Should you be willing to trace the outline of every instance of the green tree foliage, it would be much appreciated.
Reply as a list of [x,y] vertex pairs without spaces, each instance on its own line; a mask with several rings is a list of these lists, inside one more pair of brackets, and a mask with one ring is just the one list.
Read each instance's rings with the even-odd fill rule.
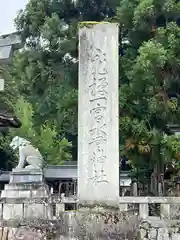
[[33,145],[39,149],[43,156],[45,160],[45,164],[50,164],[57,165],[62,164],[67,160],[71,160],[71,155],[69,151],[71,147],[71,143],[67,141],[68,140],[64,138],[60,139],[56,129],[55,125],[52,125],[47,122],[40,126],[41,127],[36,128],[33,123],[34,112],[31,104],[26,101],[23,97],[20,97],[17,101],[16,105],[14,107],[14,111],[16,115],[20,120],[22,123],[22,127],[18,129],[11,129],[8,135],[7,141],[6,142],[10,143],[11,139],[16,136],[19,136],[25,138],[30,141]]
[[109,5],[108,1],[78,1],[75,3],[72,1],[61,1],[53,0],[53,1],[39,0],[41,1],[31,0],[24,11],[21,11],[16,21],[18,29],[21,33],[23,42],[27,44],[27,49],[18,54],[14,64],[15,70],[19,75],[17,76],[21,91],[27,96],[35,107],[37,114],[41,119],[36,122],[48,119],[57,119],[58,125],[58,129],[62,134],[65,132],[73,135],[77,135],[77,89],[78,85],[77,70],[77,55],[78,51],[77,47],[78,43],[77,28],[78,22],[82,20],[102,20],[109,15],[112,11]]
[[[71,1],[67,0],[30,0],[25,10],[20,12],[16,20],[16,25],[21,34],[24,47],[21,51],[16,53],[9,73],[15,84],[15,89],[26,98],[34,111],[33,120],[33,130],[47,123],[54,126],[58,134],[63,137],[71,137],[74,142],[74,148],[77,149],[76,141],[77,131],[77,105],[78,73],[77,69],[78,45],[77,25],[79,21],[101,21],[106,20],[119,22],[120,30],[120,136],[120,145],[121,155],[127,155],[134,170],[142,171],[152,170],[158,162],[160,170],[164,162],[171,162],[172,158],[178,162],[178,139],[169,135],[167,125],[180,122],[179,115],[179,90],[180,86],[179,77],[179,64],[180,60],[179,47],[180,42],[179,33],[179,20],[180,2],[173,0],[118,0],[96,0],[92,1],[88,0]],[[41,130],[37,130],[39,135]]]
[[87,0],[74,1],[66,0],[61,1],[57,0],[50,1],[46,0],[30,0],[25,10],[20,12],[16,20],[17,29],[21,32],[22,41],[25,47],[21,52],[17,52],[11,68],[11,74],[16,80],[16,85],[22,95],[32,104],[34,111],[34,123],[36,126],[41,125],[47,121],[55,125],[60,136],[68,138],[73,144],[73,159],[76,160],[77,140],[77,112],[78,106],[77,102],[78,80],[78,64],[77,60],[78,54],[78,22],[90,20],[100,21],[108,17],[115,15],[116,9],[116,4],[120,2],[116,0],[111,1],[107,0],[97,0],[93,1]]
[[[7,69],[3,66],[1,66],[0,69],[0,75],[1,75],[3,79],[9,80],[11,81],[5,81],[5,90],[0,92],[0,113],[11,114],[13,114],[13,104],[16,100],[19,93],[18,89],[16,85],[15,79],[11,77],[11,76]],[[7,170],[11,170],[14,166],[16,162],[16,157],[9,145],[10,141],[8,134],[7,136],[8,129],[4,127],[3,129],[1,126],[0,131],[0,160],[1,158],[0,165],[0,169]]]
[[120,123],[121,147],[122,153],[129,156],[130,162],[135,169],[145,169],[146,172],[154,167],[158,162],[159,172],[164,163],[172,162],[173,157],[178,161],[177,155],[173,154],[175,145],[179,145],[178,139],[164,134],[168,133],[167,124],[180,124],[179,113],[179,89],[180,85],[179,78],[179,70],[180,53],[179,49],[180,39],[179,37],[180,31],[178,24],[178,18],[180,15],[180,3],[176,1],[147,0],[135,1],[122,0],[120,6],[117,11],[117,15],[116,19],[118,19],[121,27],[121,41],[128,40],[128,44],[123,44],[123,55],[120,60],[120,82],[124,83],[120,86]]
[[[11,66],[6,71],[6,89],[0,96],[0,100],[5,110],[12,111],[16,105],[15,111],[23,123],[23,127],[18,130],[11,130],[11,136],[18,135],[28,137],[42,152],[46,156],[48,163],[53,164],[69,158],[69,151],[65,151],[69,145],[67,138],[73,143],[72,150],[74,160],[76,160],[77,142],[77,113],[78,65],[77,61],[78,49],[78,44],[77,25],[79,21],[90,20],[100,21],[109,16],[114,16],[116,9],[116,0],[110,1],[76,1],[76,3],[68,0],[64,1],[55,0],[51,1],[45,0],[30,0],[24,11],[20,11],[16,21],[17,28],[21,35],[23,47],[20,51],[16,51]],[[9,153],[9,140],[7,136],[6,147],[3,143],[2,149]],[[22,106],[17,110],[17,102],[18,96],[24,97],[27,101],[22,102],[18,99],[18,106]],[[61,139],[59,147],[57,141],[58,136]],[[56,158],[59,150],[59,160]],[[56,141],[53,139],[56,134]]]
[[8,171],[12,170],[12,168],[16,165],[17,161],[17,156],[15,152],[11,149],[9,145],[10,141],[10,139],[8,135],[4,136],[0,135],[0,155],[1,159],[0,164],[0,169],[3,170],[10,170]]

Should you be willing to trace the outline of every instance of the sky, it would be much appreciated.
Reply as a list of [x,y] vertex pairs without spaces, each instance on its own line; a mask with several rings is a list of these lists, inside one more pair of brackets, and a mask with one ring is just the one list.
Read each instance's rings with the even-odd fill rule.
[[24,9],[25,5],[27,4],[28,0],[0,0],[0,35],[7,34],[14,32],[16,30],[14,26],[14,18],[15,18],[17,14],[20,9]]

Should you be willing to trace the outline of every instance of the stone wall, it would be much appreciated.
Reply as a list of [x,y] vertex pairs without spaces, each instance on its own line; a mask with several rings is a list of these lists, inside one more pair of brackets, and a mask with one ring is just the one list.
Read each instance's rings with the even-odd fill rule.
[[[79,209],[79,211],[72,213],[68,216],[67,221],[68,226],[69,225],[70,229],[69,233],[69,237],[79,239],[81,240],[86,239],[90,239],[94,240],[99,239],[99,240],[118,239],[133,239],[136,237],[137,233],[136,229],[139,227],[139,222],[137,214],[133,211],[126,212],[126,213],[118,211],[111,209],[96,208],[92,209],[87,209]],[[65,216],[63,213],[63,219]]]
[[136,230],[139,224],[138,222],[137,215],[131,214],[125,214],[109,211],[111,212],[102,212],[99,208],[98,212],[86,210],[75,212],[63,212],[59,215],[59,219],[53,220],[45,220],[41,219],[33,220],[16,220],[0,221],[0,240],[49,240],[85,240],[83,239],[89,240],[124,239],[133,239],[136,235]]
[[0,240],[75,240],[111,240],[125,240],[180,240],[180,221],[176,220],[164,220],[152,217],[146,220],[140,220],[135,212],[128,212],[124,213],[108,211],[103,211],[96,209],[97,212],[93,211],[93,212],[88,209],[84,209],[76,212],[61,212],[57,220],[45,220],[41,219],[31,220],[16,220],[0,221]]
[[62,238],[63,236],[63,231],[61,230],[61,226],[59,221],[47,221],[40,219],[39,219],[35,221],[31,220],[31,221],[20,220],[14,221],[13,220],[5,221],[1,221],[0,224],[0,240],[46,240],[44,239],[59,240],[61,236]]
[[139,233],[138,240],[179,240],[180,238],[180,221],[174,221],[168,220],[170,221],[164,221],[156,219],[151,219],[141,222],[140,227]]
[[[112,208],[114,207],[92,205],[90,206],[78,206],[78,211],[66,212],[64,208],[65,204],[62,199],[58,199],[54,200],[51,198],[45,200],[41,199],[32,202],[32,200],[24,199],[0,199],[1,208],[0,215],[0,240],[33,240],[31,239],[38,240],[46,239],[57,240],[97,240],[95,239],[104,240],[126,239],[131,240],[175,240],[180,239],[180,228],[179,211],[177,211],[175,219],[173,216],[171,204],[179,204],[180,198],[171,198],[137,197],[133,198],[129,197],[119,198],[119,208]],[[161,204],[160,211],[160,217],[150,216],[148,214],[149,205],[157,203]],[[54,208],[53,214],[47,215],[47,211],[44,210],[48,205],[51,212],[53,206]],[[27,211],[26,207],[28,204],[32,211],[28,210],[30,215],[25,214]],[[19,211],[19,206],[22,206],[21,211]]]
[[125,240],[180,240],[180,221],[171,220],[165,221],[161,220],[157,218],[145,220],[140,223],[136,215],[128,214],[117,214],[97,212],[96,214],[91,212],[92,213],[86,211],[85,213],[81,212],[62,213],[58,220],[50,221],[51,220],[46,221],[41,219],[28,221],[23,220],[19,221],[1,221],[0,228],[0,240],[72,240],[111,240]]
[[0,230],[0,240],[19,240],[17,239],[26,240],[30,240],[34,239],[39,240],[43,239],[41,233],[39,232],[32,231],[30,228],[26,227],[19,228],[5,227],[1,227]]

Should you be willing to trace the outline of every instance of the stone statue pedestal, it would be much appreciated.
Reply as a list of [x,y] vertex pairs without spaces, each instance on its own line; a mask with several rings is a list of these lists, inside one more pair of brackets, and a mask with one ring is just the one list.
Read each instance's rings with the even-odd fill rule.
[[[40,218],[47,219],[51,219],[52,215],[51,216],[52,211],[49,202],[50,194],[48,186],[45,183],[43,179],[43,171],[40,169],[13,169],[10,175],[10,183],[5,185],[5,189],[2,192],[0,197],[4,199],[3,208],[3,216],[4,220],[22,218],[29,219],[33,218],[34,219]],[[18,211],[18,215],[16,214]]]
[[41,169],[25,169],[21,170],[17,169],[13,169],[10,175],[10,183],[6,185],[5,184],[5,189],[2,191],[1,196],[3,198],[37,198],[48,197],[49,193],[48,186],[44,183],[43,178],[43,173]]
[[21,170],[17,169],[13,169],[10,175],[10,183],[39,183],[43,182],[43,173],[41,169],[25,169]]

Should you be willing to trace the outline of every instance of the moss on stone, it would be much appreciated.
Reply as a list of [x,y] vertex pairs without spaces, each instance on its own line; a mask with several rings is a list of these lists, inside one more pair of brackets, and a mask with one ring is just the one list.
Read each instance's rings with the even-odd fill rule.
[[81,28],[86,27],[87,28],[91,28],[95,25],[100,24],[107,24],[110,22],[103,22],[89,21],[85,21],[83,22],[79,22],[78,27]]
[[97,212],[102,211],[100,212],[109,211],[119,211],[119,206],[117,205],[110,205],[103,203],[99,203],[95,202],[91,204],[86,203],[80,204],[78,204],[78,209],[90,209],[88,210],[92,212],[94,211],[96,212],[99,211]]

